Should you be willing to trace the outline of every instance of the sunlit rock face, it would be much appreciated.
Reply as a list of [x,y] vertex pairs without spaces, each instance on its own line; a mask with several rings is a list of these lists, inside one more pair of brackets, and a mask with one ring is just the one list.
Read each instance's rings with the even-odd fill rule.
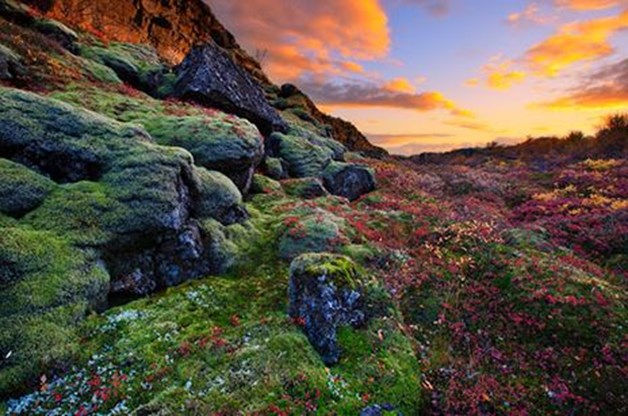
[[74,26],[91,29],[104,34],[107,39],[124,42],[137,43],[149,43],[155,46],[162,57],[171,64],[177,64],[181,62],[189,50],[195,45],[212,41],[227,51],[238,65],[243,67],[261,81],[268,82],[258,63],[239,46],[232,34],[227,31],[204,2],[197,0],[147,0],[137,1],[113,0],[106,2],[97,2],[78,0],[30,0],[25,2],[44,9],[49,16]]

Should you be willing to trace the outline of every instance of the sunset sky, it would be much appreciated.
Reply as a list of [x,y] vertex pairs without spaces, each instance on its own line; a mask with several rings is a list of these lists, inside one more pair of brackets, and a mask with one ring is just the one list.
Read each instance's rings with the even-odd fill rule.
[[245,0],[207,0],[218,16],[252,55],[264,56],[263,67],[275,83],[293,82],[307,92],[322,109],[351,121],[375,143],[395,153],[408,154],[487,144],[491,141],[510,143],[522,140],[528,135],[565,134],[574,129],[592,133],[605,114],[628,109],[628,0]]

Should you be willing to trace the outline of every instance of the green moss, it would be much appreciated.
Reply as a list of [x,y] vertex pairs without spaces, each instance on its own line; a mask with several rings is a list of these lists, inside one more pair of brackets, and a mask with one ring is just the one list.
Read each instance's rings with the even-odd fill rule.
[[200,182],[198,200],[196,211],[197,215],[204,217],[221,218],[228,214],[229,210],[242,203],[242,196],[240,192],[230,179],[221,173],[213,171],[209,171],[203,168],[196,168],[195,172]]
[[5,355],[11,351],[11,359],[0,371],[0,392],[22,387],[24,381],[36,376],[38,372],[67,358],[67,351],[76,350],[76,345],[71,343],[76,324],[90,306],[97,307],[103,303],[108,293],[109,277],[103,266],[94,260],[94,254],[74,248],[66,241],[50,233],[19,228],[5,228],[0,236],[0,262],[4,265],[0,273],[0,298],[9,300],[0,304],[0,349]]
[[350,258],[344,256],[327,253],[310,253],[301,255],[293,260],[290,267],[290,275],[297,278],[304,279],[317,279],[321,276],[325,276],[331,281],[339,287],[345,287],[353,289],[363,285],[357,266]]
[[334,154],[332,150],[312,143],[305,138],[278,133],[274,133],[270,139],[276,149],[277,156],[281,158],[286,163],[289,174],[293,177],[311,177],[318,176],[331,161]]
[[305,253],[313,253],[328,252],[337,250],[345,244],[347,239],[345,235],[346,223],[343,219],[321,209],[316,209],[311,212],[302,214],[297,211],[285,217],[284,223],[279,226],[279,240],[278,251],[281,258],[289,260]]
[[282,192],[283,189],[280,183],[266,176],[258,174],[254,175],[251,187],[250,192],[254,194],[267,193],[273,193]]
[[29,169],[22,165],[14,163],[5,159],[0,159],[0,175],[2,179],[0,182],[0,212],[14,216],[20,216],[32,210],[41,204],[44,199],[52,190],[55,184],[47,178]]
[[166,103],[141,94],[131,97],[117,93],[100,90],[93,90],[86,94],[81,90],[70,89],[66,92],[53,94],[55,98],[85,107],[123,122],[130,122],[142,125],[159,145],[183,147],[193,155],[196,164],[214,170],[225,170],[225,164],[237,160],[257,160],[261,155],[263,145],[261,137],[256,127],[246,120],[214,110],[207,110],[180,103]]
[[317,178],[302,178],[298,179],[286,180],[282,182],[282,186],[287,194],[293,196],[300,198],[305,198],[320,197],[328,194],[324,188],[322,182]]

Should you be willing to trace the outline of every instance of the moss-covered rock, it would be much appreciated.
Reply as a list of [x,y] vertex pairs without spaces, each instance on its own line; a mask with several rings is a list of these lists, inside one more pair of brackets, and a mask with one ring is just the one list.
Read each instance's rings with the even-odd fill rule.
[[332,160],[334,156],[333,150],[312,143],[306,138],[278,133],[274,133],[270,138],[268,144],[271,155],[282,159],[285,162],[289,176],[298,178],[319,176],[322,172]]
[[252,185],[250,191],[253,194],[262,194],[282,192],[283,190],[281,183],[263,175],[256,174],[253,178]]
[[51,180],[29,169],[24,166],[5,159],[0,159],[0,203],[0,212],[4,213],[8,215],[18,217],[32,210],[41,204],[46,196],[51,192],[55,185]]
[[330,195],[323,186],[322,182],[317,178],[302,178],[300,179],[292,179],[283,181],[282,185],[288,195],[289,195],[304,199],[312,199]]
[[264,170],[267,176],[276,180],[284,179],[287,177],[287,173],[286,173],[281,159],[277,158],[269,157],[264,158]]
[[217,111],[198,108],[181,103],[165,103],[141,94],[131,97],[116,93],[92,90],[87,97],[82,91],[71,91],[53,95],[58,99],[85,107],[124,122],[130,122],[142,125],[147,130],[157,143],[166,146],[176,146],[184,148],[193,154],[196,164],[211,170],[217,170],[228,176],[243,193],[247,193],[255,168],[261,160],[264,152],[263,140],[257,128],[246,120]]
[[[0,312],[3,320],[1,352],[15,356],[15,368],[1,378],[7,388],[16,388],[21,377],[32,377],[41,363],[64,359],[66,355],[42,356],[25,363],[24,356],[33,357],[24,350],[31,348],[34,354],[46,354],[45,348],[25,342],[17,332],[21,325],[43,325],[38,316],[53,310],[72,310],[74,323],[92,306],[102,304],[110,291],[117,294],[146,294],[156,289],[178,284],[187,279],[225,271],[233,262],[235,250],[218,221],[232,223],[246,218],[240,193],[230,180],[221,174],[193,167],[191,154],[182,149],[155,145],[148,133],[138,126],[121,123],[51,99],[11,89],[0,89],[0,146],[3,155],[21,163],[0,159],[3,179],[2,204],[12,210],[22,207],[30,211],[0,236],[0,262],[3,266],[0,287],[2,302]],[[74,329],[65,326],[63,318],[57,325],[63,337],[50,339],[70,341]],[[50,176],[58,185],[24,166]],[[62,346],[50,345],[50,351],[62,350]],[[32,334],[32,327],[27,327],[23,334]]]
[[348,325],[359,327],[365,324],[367,316],[364,307],[362,284],[356,265],[347,257],[325,253],[311,254],[302,255],[294,259],[290,266],[289,311],[290,316],[303,322],[304,329],[309,340],[327,365],[332,365],[338,362],[341,352],[337,342],[337,330],[339,326]]
[[346,225],[345,220],[330,213],[322,209],[315,209],[305,213],[295,212],[295,215],[287,215],[281,223],[278,249],[279,255],[282,259],[290,260],[304,253],[334,251],[341,247],[346,241],[345,231]]
[[163,64],[155,49],[150,46],[144,45],[113,42],[106,45],[81,45],[80,50],[81,56],[99,63],[112,69],[120,79],[129,84],[152,95],[159,95],[163,92],[161,88],[168,88],[169,69]]
[[209,217],[217,219],[224,224],[232,224],[244,220],[247,216],[246,210],[242,207],[242,196],[239,190],[230,179],[220,172],[207,170],[203,168],[196,168],[195,172],[200,182],[199,189],[198,201],[195,205],[195,212],[200,217]]

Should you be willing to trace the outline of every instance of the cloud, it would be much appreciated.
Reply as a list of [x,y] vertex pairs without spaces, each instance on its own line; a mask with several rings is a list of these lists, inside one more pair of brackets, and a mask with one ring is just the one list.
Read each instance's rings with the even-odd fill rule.
[[401,78],[396,78],[389,81],[384,84],[383,88],[391,92],[398,92],[410,94],[416,94],[416,88],[408,79],[400,77]]
[[[222,0],[205,0],[225,25],[236,33],[238,40],[250,51],[263,50],[267,51],[267,61],[265,67],[272,77],[281,79],[283,81],[293,79],[306,72],[317,73],[336,73],[346,71],[357,72],[358,67],[355,61],[377,59],[385,57],[389,50],[391,42],[387,16],[379,0],[347,0],[343,1],[329,0],[250,0],[244,1]],[[346,64],[350,61],[356,65]]]
[[548,102],[542,103],[539,106],[557,109],[590,108],[595,109],[628,108],[628,59],[621,60],[623,61],[608,65],[594,72],[583,78],[577,86],[571,89],[563,96]]
[[509,90],[513,85],[518,84],[524,81],[526,77],[526,73],[518,70],[512,70],[513,62],[512,60],[504,59],[499,55],[491,59],[491,61],[482,68],[486,78],[486,83],[490,88],[498,90]]
[[467,79],[463,84],[469,87],[476,87],[483,83],[491,89],[500,90],[509,90],[511,87],[524,81],[527,75],[524,71],[512,69],[516,62],[505,58],[500,54],[490,59],[489,63],[488,63],[482,67],[482,79],[476,78]]
[[550,23],[554,19],[550,16],[545,16],[541,14],[539,5],[535,3],[529,3],[523,11],[510,14],[507,19],[508,24],[515,26],[522,26],[531,24],[536,25],[540,25]]
[[391,87],[390,82],[379,84],[371,81],[359,82],[330,83],[313,80],[302,80],[300,84],[303,90],[307,92],[314,101],[328,107],[338,106],[359,108],[364,107],[375,107],[405,109],[423,112],[438,110],[444,110],[455,116],[464,117],[473,117],[473,113],[459,106],[439,92],[434,91],[418,93],[406,91],[398,91]]
[[538,76],[556,77],[561,71],[577,62],[593,60],[611,55],[615,51],[608,39],[618,31],[628,28],[628,10],[624,10],[620,15],[572,23],[563,26],[553,35],[530,48],[524,56],[524,61]]
[[627,0],[554,0],[555,6],[561,7],[584,11],[593,10],[597,10],[606,9],[620,5],[624,5],[628,4]]

